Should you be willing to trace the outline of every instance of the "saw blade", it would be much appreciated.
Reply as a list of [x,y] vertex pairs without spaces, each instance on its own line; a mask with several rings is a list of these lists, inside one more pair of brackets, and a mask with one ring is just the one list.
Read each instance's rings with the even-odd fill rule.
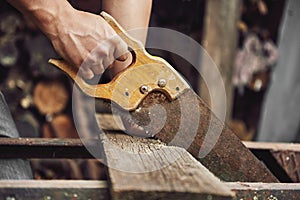
[[[145,134],[139,136],[148,137],[154,137],[169,145],[179,146],[184,148],[203,164],[207,168],[218,177],[224,181],[261,182],[278,182],[274,175],[246,148],[235,134],[220,120],[214,115],[206,104],[196,95],[192,89],[187,89],[176,99],[171,101],[162,93],[157,91],[148,94],[144,100],[140,104],[136,110],[129,112],[116,109],[123,119],[129,120],[131,124],[143,130]],[[138,134],[127,132],[129,134],[137,135]]]

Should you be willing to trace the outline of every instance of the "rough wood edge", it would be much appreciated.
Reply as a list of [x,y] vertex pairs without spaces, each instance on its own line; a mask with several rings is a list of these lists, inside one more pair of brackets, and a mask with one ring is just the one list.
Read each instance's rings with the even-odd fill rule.
[[110,190],[112,199],[116,200],[127,199],[138,199],[142,198],[153,199],[186,198],[184,199],[205,198],[209,196],[219,199],[232,199],[234,193],[229,190],[224,183],[216,177],[184,149],[179,147],[167,146],[159,141],[150,139],[140,138],[122,134],[101,134],[103,144],[105,159],[108,165],[108,177]]

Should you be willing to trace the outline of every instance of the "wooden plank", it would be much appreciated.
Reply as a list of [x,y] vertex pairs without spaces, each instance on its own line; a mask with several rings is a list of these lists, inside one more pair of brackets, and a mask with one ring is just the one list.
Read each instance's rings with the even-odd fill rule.
[[[99,155],[91,155],[83,144],[80,139],[63,139],[29,138],[0,138],[0,158],[94,158],[94,156],[99,156],[96,158],[100,158],[100,152],[99,150]],[[90,146],[89,148],[94,148],[98,149],[100,140],[88,140],[84,143]]]
[[243,142],[246,147],[250,149],[259,149],[264,150],[281,151],[287,151],[300,152],[300,144],[298,143],[283,143],[265,142],[257,142],[245,141]]
[[300,184],[296,184],[290,183],[289,184],[283,183],[254,183],[236,182],[232,182],[230,183],[226,183],[226,186],[236,193],[236,195],[235,200],[296,200],[300,199]]
[[121,119],[120,116],[116,115],[117,114],[113,115],[110,113],[104,113],[106,114],[100,113],[102,114],[96,114],[96,118],[100,128],[104,130],[119,131],[125,131],[125,129],[124,127]]
[[0,180],[0,199],[13,200],[24,200],[41,199],[45,200],[62,199],[68,199],[85,200],[92,199],[105,200],[109,199],[107,185],[105,181],[94,181],[72,180]]
[[[300,152],[300,145],[295,143],[278,143],[262,142],[258,142],[244,141],[243,144],[253,152],[259,159],[263,161],[275,176],[282,182],[300,182],[300,164],[297,162],[300,158],[297,152]],[[115,119],[111,114],[98,114],[97,117],[98,121],[101,121],[101,127],[105,130],[117,130],[124,131],[123,127],[119,125],[114,121],[119,119],[117,115]],[[298,157],[299,159],[294,159]]]
[[223,183],[204,167],[185,150],[181,148],[172,146],[167,146],[159,141],[150,139],[146,139],[120,134],[101,134],[103,144],[105,159],[108,166],[108,173],[109,185],[112,199],[116,200],[127,199],[204,199],[208,198],[219,199],[232,199],[233,194]]
[[[49,200],[56,199],[75,199],[79,200],[96,199],[109,199],[109,193],[106,181],[75,180],[0,180],[0,199],[20,199],[24,200],[39,199]],[[292,200],[296,200],[300,199],[300,183],[253,183],[229,182],[224,184],[233,191],[235,192],[236,196],[233,200],[258,200],[262,199],[275,200],[285,199]],[[204,199],[216,199],[211,196]]]

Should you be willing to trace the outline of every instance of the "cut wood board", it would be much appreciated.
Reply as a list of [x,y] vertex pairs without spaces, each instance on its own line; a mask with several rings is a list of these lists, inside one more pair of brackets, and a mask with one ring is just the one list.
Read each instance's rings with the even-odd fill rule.
[[101,137],[103,145],[106,163],[108,166],[108,179],[112,200],[131,199],[220,199],[232,199],[233,193],[217,178],[199,162],[190,155],[185,149],[172,146],[167,146],[159,141],[150,139],[145,139],[122,134],[112,134],[102,133]]

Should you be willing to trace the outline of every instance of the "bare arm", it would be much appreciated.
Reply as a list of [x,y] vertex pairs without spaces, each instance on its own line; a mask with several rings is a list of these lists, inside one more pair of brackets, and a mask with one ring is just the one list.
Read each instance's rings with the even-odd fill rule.
[[[125,30],[128,30],[131,35],[138,40],[145,44],[146,40],[147,33],[147,29],[149,24],[151,10],[152,4],[152,0],[103,0],[102,3],[103,10],[113,16],[120,24]],[[123,62],[116,60],[113,65],[110,71],[111,76],[113,76],[125,68],[130,64],[131,60],[131,55],[130,58]]]
[[[103,10],[107,12],[113,16],[125,29],[126,30],[128,30],[141,29],[135,33],[134,31],[130,32],[137,39],[141,41],[145,44],[147,32],[147,28],[149,24],[151,10],[152,4],[152,0],[103,0]],[[140,31],[140,30],[144,30],[145,31]]]
[[[119,38],[111,27],[106,23],[104,19],[96,15],[76,10],[65,0],[53,0],[49,1],[45,0],[7,0],[11,4],[32,20],[51,41],[55,49],[65,60],[74,65],[80,67],[79,71],[84,78],[90,79],[96,74],[102,74],[105,69],[114,62],[114,59],[124,54],[127,50],[127,45]],[[134,2],[137,3],[135,9],[140,10],[139,5],[146,8],[146,4],[139,2],[143,1],[125,0],[110,0],[104,2],[104,7],[126,28],[140,27],[148,24],[149,16],[136,21],[137,17],[133,17],[134,13],[139,12],[132,10],[131,6]],[[122,61],[128,61],[118,63],[115,71],[119,71],[119,68],[125,68],[131,60],[126,56],[122,56]],[[144,15],[150,14],[151,5],[148,5],[149,12]],[[145,0],[146,3],[151,1]],[[132,14],[126,14],[127,12]],[[143,38],[145,38],[145,33]]]

